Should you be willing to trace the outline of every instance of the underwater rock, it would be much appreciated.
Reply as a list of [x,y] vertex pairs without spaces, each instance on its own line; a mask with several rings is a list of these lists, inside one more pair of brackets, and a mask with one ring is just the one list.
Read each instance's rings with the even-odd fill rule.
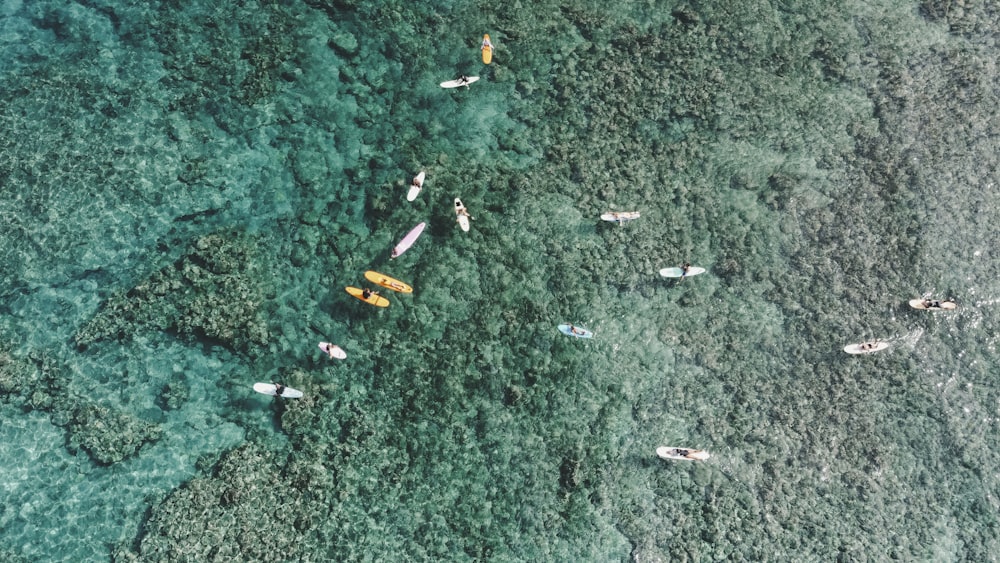
[[0,400],[9,402],[25,409],[51,410],[57,397],[65,395],[66,379],[58,365],[52,360],[42,354],[32,353],[26,358],[18,357],[4,351],[0,351]]
[[339,30],[330,37],[328,45],[336,51],[347,56],[353,56],[357,54],[359,49],[359,43],[356,37],[348,31],[343,30]]
[[0,353],[0,399],[7,400],[14,396],[19,395],[21,391],[27,384],[30,376],[28,366],[23,362],[17,360],[7,353]]
[[158,425],[149,424],[129,414],[106,407],[90,404],[76,407],[71,413],[71,418],[67,429],[69,434],[68,439],[70,450],[75,450],[77,446],[87,452],[95,462],[106,465],[118,462],[133,456],[137,453],[143,444],[159,439],[162,431]]
[[182,407],[189,397],[190,388],[186,381],[182,379],[164,385],[158,398],[157,404],[165,410],[176,410]]

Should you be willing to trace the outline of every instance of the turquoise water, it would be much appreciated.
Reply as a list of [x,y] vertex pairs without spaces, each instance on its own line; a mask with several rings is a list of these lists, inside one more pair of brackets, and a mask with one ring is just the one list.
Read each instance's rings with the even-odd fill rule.
[[[998,128],[997,14],[987,3],[918,2],[622,2],[286,2],[116,3],[5,2],[0,7],[2,103],[0,109],[0,469],[0,555],[11,561],[456,560],[533,561],[885,560],[988,561],[1000,554],[997,362]],[[416,287],[380,311],[345,294],[372,268]],[[705,463],[667,463],[654,455],[660,445],[704,448],[712,454]],[[281,381],[306,393],[300,401],[276,402],[251,390],[255,381]],[[909,309],[905,301],[924,295],[956,298],[959,311],[930,314]],[[390,261],[388,249],[421,220],[429,228],[407,254]],[[890,350],[869,356],[846,356],[842,346],[875,338],[890,341]],[[681,283],[656,272],[688,261],[709,271]],[[452,204],[460,196],[474,218],[469,234],[456,229]],[[564,338],[554,327],[568,321],[596,332],[592,340]],[[620,226],[597,219],[608,210],[642,212],[642,218]],[[437,84],[462,74],[482,77],[470,89],[442,90]],[[477,47],[484,32],[497,44],[493,65],[482,66]],[[425,189],[414,203],[404,201],[409,178],[426,170]],[[324,340],[344,347],[348,360],[329,361],[315,345]]]

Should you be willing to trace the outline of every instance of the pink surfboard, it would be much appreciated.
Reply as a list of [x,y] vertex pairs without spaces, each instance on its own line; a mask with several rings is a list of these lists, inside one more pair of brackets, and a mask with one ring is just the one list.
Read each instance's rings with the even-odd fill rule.
[[415,227],[393,248],[391,256],[393,258],[400,256],[411,247],[423,231],[426,225],[423,221]]

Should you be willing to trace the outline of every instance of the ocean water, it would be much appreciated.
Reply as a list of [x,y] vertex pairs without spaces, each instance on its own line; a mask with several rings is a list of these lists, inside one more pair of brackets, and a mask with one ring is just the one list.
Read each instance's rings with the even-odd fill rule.
[[[998,304],[999,13],[990,2],[819,1],[431,2],[58,2],[9,0],[0,4],[0,337],[0,559],[12,561],[992,561],[1000,551]],[[372,268],[416,287],[379,310],[345,294]],[[667,462],[654,455],[660,445],[703,448],[712,454],[706,462]],[[305,392],[300,400],[279,401],[252,391],[256,381],[279,381]],[[912,311],[906,301],[923,296],[957,299],[957,312]],[[686,262],[705,267],[708,273],[682,281],[660,278],[658,269]],[[421,220],[428,228],[406,255],[390,260],[390,247]],[[843,346],[877,338],[891,347],[869,357],[846,355]],[[454,224],[453,198],[460,196],[474,218],[467,234]],[[622,226],[599,221],[601,212],[636,210],[643,216]],[[566,338],[554,327],[568,321],[596,332],[591,340]],[[420,169],[428,176],[418,200],[406,203],[407,184]],[[349,358],[329,361],[316,346],[322,340],[342,345]],[[482,77],[469,88],[443,90],[437,84],[464,74]],[[498,47],[489,67],[478,59],[482,33]]]

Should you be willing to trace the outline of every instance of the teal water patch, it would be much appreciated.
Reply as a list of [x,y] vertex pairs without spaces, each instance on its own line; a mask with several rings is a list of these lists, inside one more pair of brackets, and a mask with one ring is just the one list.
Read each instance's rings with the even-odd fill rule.
[[[0,326],[13,366],[0,382],[6,425],[0,465],[11,475],[1,524],[8,552],[22,558],[264,560],[278,553],[289,559],[641,560],[894,558],[987,560],[997,551],[995,367],[995,132],[995,20],[976,6],[828,3],[767,4],[626,2],[612,10],[597,3],[338,2],[163,5],[73,4],[5,3],[0,38],[5,42],[3,126],[12,140],[1,147]],[[414,285],[414,294],[383,293],[391,307],[376,309],[344,293],[372,268]],[[73,422],[94,420],[141,433],[137,448],[96,456],[110,442]],[[713,456],[705,463],[670,463],[654,456],[660,445],[705,448]],[[923,314],[905,303],[924,294],[959,299],[955,313]],[[281,381],[306,393],[286,403],[251,391],[255,381]],[[406,255],[390,261],[387,250],[421,220],[429,227]],[[871,338],[890,341],[889,351],[848,357],[842,346]],[[683,281],[659,277],[658,269],[689,262],[709,271]],[[452,202],[458,195],[474,217],[468,234],[457,229]],[[420,169],[428,172],[424,190],[413,204],[404,201],[408,183]],[[555,328],[566,321],[594,330],[593,340],[569,339]],[[479,40],[488,31],[497,47],[492,66],[479,63]],[[437,84],[463,74],[482,76],[469,89],[442,90]],[[641,211],[640,219],[621,225],[598,220],[606,211]],[[315,345],[322,340],[342,345],[349,358],[331,361]]]

